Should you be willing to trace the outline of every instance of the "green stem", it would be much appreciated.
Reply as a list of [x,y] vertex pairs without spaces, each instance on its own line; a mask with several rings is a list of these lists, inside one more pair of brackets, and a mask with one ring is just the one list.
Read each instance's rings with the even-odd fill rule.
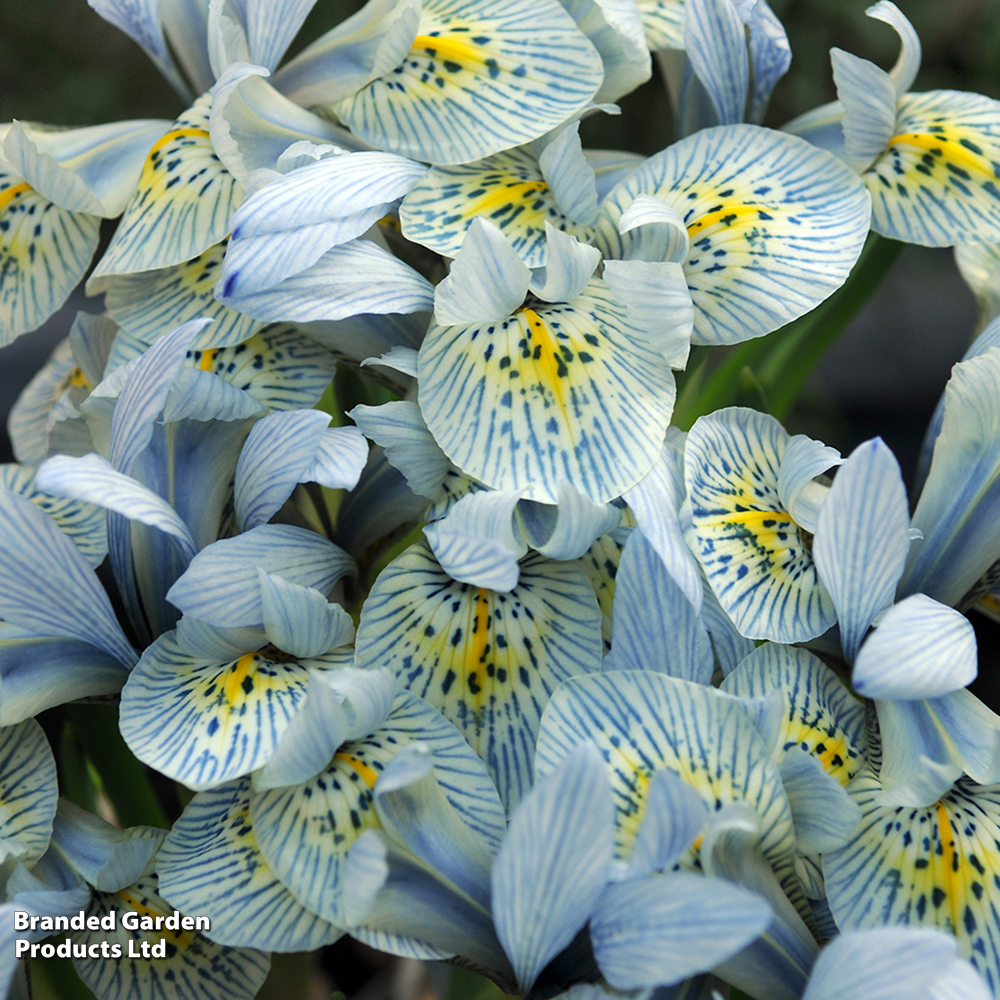
[[170,824],[146,773],[146,768],[131,752],[121,735],[118,726],[118,706],[111,704],[89,704],[79,703],[65,706],[67,714],[73,724],[77,737],[101,778],[105,791],[123,827],[145,824],[169,829]]

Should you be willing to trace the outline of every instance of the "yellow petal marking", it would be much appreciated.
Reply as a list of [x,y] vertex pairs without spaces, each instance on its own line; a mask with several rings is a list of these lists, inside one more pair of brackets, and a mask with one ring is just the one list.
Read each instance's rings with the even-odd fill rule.
[[217,349],[207,349],[202,352],[198,367],[204,371],[211,371],[213,361],[217,352]]
[[24,182],[12,186],[4,190],[0,191],[0,212],[21,194],[32,191],[31,187],[28,183]]
[[[548,185],[543,181],[534,180],[515,182],[499,187],[478,199],[470,206],[466,208],[466,214],[475,215],[486,213],[519,199],[527,201],[538,195],[549,191]],[[544,215],[540,209],[537,214]]]
[[[197,935],[193,932],[180,929],[170,930],[164,928],[159,931],[155,930],[142,932],[150,939],[170,936],[172,942],[178,950],[189,948],[194,942]],[[141,917],[148,916],[152,918],[168,916],[173,911],[154,909],[149,906],[129,893],[126,888],[114,894]]]
[[229,673],[224,683],[224,694],[229,706],[233,707],[242,698],[241,689],[244,682],[255,670],[260,657],[257,653],[246,653],[230,669]]
[[[481,46],[477,46],[461,39],[434,35],[416,35],[410,51],[418,56],[424,55],[440,59],[443,64],[452,63],[464,64],[471,63],[490,64]],[[490,60],[495,68],[496,60]],[[446,64],[445,69],[451,69]]]
[[560,408],[568,431],[573,431],[566,409],[563,384],[562,380],[568,375],[568,370],[564,361],[560,354],[551,330],[542,318],[533,310],[525,308],[516,313],[519,320],[523,319],[527,325],[526,339],[527,343],[526,352],[530,350],[530,360],[535,361],[534,368],[541,382],[551,390]]
[[334,759],[348,764],[353,770],[365,783],[370,788],[374,787],[378,777],[377,772],[357,757],[346,752],[341,751],[334,754]]
[[210,134],[208,130],[200,128],[181,128],[166,133],[153,145],[146,159],[139,184],[139,188],[152,186],[155,180],[150,176],[156,173],[158,166],[154,161],[158,152],[164,147],[176,139],[186,137],[201,137],[210,139]]
[[903,146],[923,151],[933,157],[946,157],[947,162],[981,175],[988,179],[994,179],[994,171],[992,163],[981,152],[977,153],[980,148],[972,142],[972,149],[967,143],[971,141],[939,134],[923,133],[904,133],[895,136],[890,140],[886,148],[887,153],[891,152],[895,146]]
[[67,384],[87,390],[91,390],[93,387],[82,371],[79,367],[75,367],[68,377]]
[[761,206],[750,204],[721,206],[712,210],[687,225],[688,234],[692,237],[706,230],[716,226],[731,226],[735,221],[755,214],[760,218],[760,213],[764,213],[764,221],[770,218],[768,210]]

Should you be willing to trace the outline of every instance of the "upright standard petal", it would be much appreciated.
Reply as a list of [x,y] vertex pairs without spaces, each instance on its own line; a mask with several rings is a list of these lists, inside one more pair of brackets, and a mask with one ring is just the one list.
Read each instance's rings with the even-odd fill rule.
[[784,642],[802,641],[820,635],[835,622],[833,604],[818,575],[801,529],[783,508],[778,492],[780,471],[788,436],[775,419],[749,409],[731,408],[699,418],[688,435],[685,456],[685,472],[690,500],[697,554],[716,595],[742,635]]
[[522,992],[529,993],[546,964],[571,942],[590,917],[608,881],[613,858],[614,806],[602,756],[591,743],[577,747],[523,800],[511,818],[506,837],[494,861],[492,872],[492,908],[497,934],[513,966]]
[[996,845],[1000,832],[1000,787],[982,786],[964,778],[928,808],[882,805],[879,780],[867,769],[855,779],[848,791],[863,811],[863,819],[849,845],[824,857],[827,893],[838,926],[845,932],[897,924],[943,929],[957,937],[959,954],[971,961],[995,993],[1000,983],[1000,935],[995,917],[999,905],[996,875],[1000,869]]
[[632,325],[602,279],[593,278],[582,296],[569,303],[521,310],[494,323],[465,326],[432,326],[419,353],[419,402],[427,425],[444,452],[463,472],[498,490],[525,490],[528,499],[557,503],[557,480],[566,479],[593,502],[611,501],[647,473],[659,451],[673,406],[673,377],[667,364]]
[[380,575],[364,606],[357,636],[356,666],[387,666],[395,670],[400,684],[422,696],[459,727],[490,769],[507,808],[511,810],[531,786],[531,762],[541,713],[551,693],[563,679],[600,667],[600,614],[590,586],[578,567],[532,555],[521,561],[519,583],[509,594],[499,593],[452,581],[440,567],[425,543],[417,543],[400,556]]
[[647,160],[615,188],[603,202],[597,226],[597,241],[609,257],[623,257],[626,243],[618,228],[621,215],[639,194],[652,195],[674,208],[684,220],[692,244],[683,267],[695,307],[694,344],[728,344],[761,336],[808,312],[842,284],[859,256],[869,225],[870,202],[857,176],[834,156],[795,137],[750,125],[733,125],[701,130]]
[[449,164],[469,162],[540,137],[580,110],[595,96],[604,71],[598,52],[555,0],[426,0],[423,4],[419,27],[410,49],[398,65],[351,96],[332,104],[332,110],[360,137],[374,146],[433,163]]
[[897,92],[889,75],[874,64],[834,47],[831,51],[834,79],[839,100],[844,110],[842,123],[846,153],[858,166],[860,170],[866,170],[885,149],[895,132]]
[[745,26],[736,5],[730,0],[685,0],[684,47],[692,68],[707,91],[715,113],[715,125],[730,125],[742,122],[746,109],[750,68]]

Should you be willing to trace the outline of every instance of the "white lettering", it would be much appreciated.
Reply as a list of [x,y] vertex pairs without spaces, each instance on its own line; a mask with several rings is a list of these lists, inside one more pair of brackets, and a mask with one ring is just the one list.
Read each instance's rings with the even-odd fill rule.
[[15,911],[14,916],[14,930],[21,931],[29,929],[30,924],[28,912],[23,911]]
[[28,951],[31,945],[29,941],[25,939],[17,939],[15,945],[15,957],[19,958]]

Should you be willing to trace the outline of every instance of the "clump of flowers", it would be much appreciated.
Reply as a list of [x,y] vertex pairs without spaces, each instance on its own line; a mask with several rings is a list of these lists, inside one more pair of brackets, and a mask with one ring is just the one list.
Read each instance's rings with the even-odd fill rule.
[[[155,920],[69,926],[70,958],[98,1000],[255,996],[274,952],[311,952],[346,935],[389,954],[459,964],[524,997],[717,996],[731,987],[756,1000],[983,1000],[1000,994],[1000,718],[967,689],[979,667],[969,608],[996,611],[1000,597],[1000,131],[1000,102],[956,91],[911,92],[921,50],[910,22],[887,0],[867,12],[898,31],[902,52],[891,72],[836,48],[830,54],[839,99],[774,131],[759,124],[792,54],[765,0],[376,0],[285,62],[310,0],[220,0],[155,4],[90,0],[92,8],[140,43],[188,105],[176,118],[60,130],[22,122],[0,125],[0,345],[38,328],[84,278],[97,312],[83,312],[14,407],[8,427],[18,462],[0,468],[0,995],[24,996],[31,949],[72,916],[199,914],[210,926],[175,925],[160,956]],[[781,343],[787,359],[832,302],[891,257],[892,241],[952,247],[984,310],[985,328],[954,371],[927,435],[918,486],[908,495],[896,458],[878,437],[846,456],[752,408],[719,405],[713,355],[724,346]],[[653,54],[675,70],[678,141],[651,157],[583,147],[579,125],[651,77]],[[185,806],[171,826],[139,761]],[[95,711],[113,711],[120,733],[85,730]],[[97,264],[99,220],[120,218]],[[36,715],[63,725],[56,756]]]

